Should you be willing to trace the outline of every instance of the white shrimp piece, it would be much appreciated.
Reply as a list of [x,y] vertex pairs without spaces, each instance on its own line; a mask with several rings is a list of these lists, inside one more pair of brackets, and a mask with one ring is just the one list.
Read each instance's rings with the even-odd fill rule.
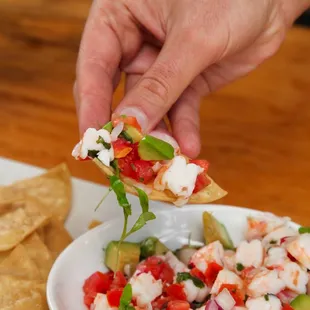
[[234,251],[230,250],[225,250],[223,259],[224,267],[229,270],[231,271],[235,271],[236,263],[236,253]]
[[305,268],[310,269],[310,234],[308,233],[300,235],[292,240],[287,242],[285,245],[288,252],[301,264],[305,267]]
[[183,288],[186,295],[187,300],[188,302],[192,302],[196,300],[200,290],[202,290],[201,289],[195,286],[192,280],[188,280],[181,282],[183,284]]
[[93,304],[94,306],[93,310],[115,310],[113,309],[117,310],[119,308],[115,307],[111,307],[108,302],[107,297],[105,294],[97,293],[96,297]]
[[238,289],[243,289],[243,282],[241,278],[238,275],[231,271],[224,269],[220,271],[213,285],[211,290],[211,294],[218,294],[220,287],[224,284],[233,284],[237,285]]
[[306,286],[308,282],[308,276],[307,272],[302,269],[297,263],[293,262],[289,262],[284,265],[284,270],[280,271],[279,276],[284,282],[287,288],[299,294],[307,293],[306,292]]
[[245,267],[249,267],[254,266],[252,267],[259,268],[261,265],[262,267],[264,251],[262,244],[260,240],[253,240],[249,242],[245,241],[242,241],[238,247],[236,253],[236,263],[240,263]]
[[247,308],[245,309],[252,310],[281,310],[282,308],[281,302],[276,296],[268,295],[268,298],[265,298],[264,296],[247,300],[246,305]]
[[201,302],[205,300],[210,292],[210,288],[209,287],[205,285],[204,288],[200,289],[195,300],[198,302]]
[[161,280],[157,280],[153,277],[151,273],[141,273],[140,275],[134,276],[130,279],[130,283],[132,287],[132,296],[136,299],[138,307],[143,307],[147,306],[156,298],[162,294],[162,282]]
[[307,290],[307,294],[310,295],[310,272],[308,272],[308,279]]
[[280,227],[266,235],[262,241],[264,247],[268,247],[271,245],[271,241],[273,245],[280,245],[280,242],[282,238],[287,237],[297,236],[298,234],[298,232],[290,227],[284,226],[285,227]]
[[270,270],[263,268],[253,277],[253,278],[249,283],[247,287],[247,294],[251,297],[259,297],[268,294],[272,294],[276,295],[277,294],[285,288],[285,284],[283,280],[279,278],[279,272],[276,270]]
[[208,263],[213,262],[217,263],[218,265],[223,266],[224,253],[224,249],[222,244],[218,241],[214,241],[216,242],[211,243],[208,245],[203,247],[193,254],[193,255],[191,259],[191,263],[202,272],[204,273],[207,269]]
[[270,213],[265,212],[261,214],[254,217],[248,217],[247,222],[248,220],[248,228],[246,236],[246,240],[260,239],[262,238],[271,232],[280,227],[284,226],[288,223],[290,219],[286,217],[278,217]]
[[283,269],[285,262],[289,262],[290,261],[288,257],[287,256],[287,252],[284,248],[280,247],[273,247],[268,250],[267,255],[265,258],[264,265],[265,266],[268,268]]
[[173,270],[175,274],[179,273],[180,272],[188,272],[189,270],[187,266],[176,257],[173,253],[169,251],[165,255],[165,259],[168,264]]

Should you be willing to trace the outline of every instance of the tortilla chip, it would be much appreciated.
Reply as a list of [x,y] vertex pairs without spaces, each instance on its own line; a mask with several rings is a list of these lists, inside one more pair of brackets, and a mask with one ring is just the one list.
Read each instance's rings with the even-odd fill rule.
[[42,226],[38,228],[37,231],[36,231],[39,237],[44,244],[45,242],[45,236],[44,227]]
[[4,214],[15,210],[19,208],[24,206],[25,203],[22,201],[18,199],[17,200],[13,199],[15,200],[10,200],[2,201],[0,204],[0,216]]
[[[37,309],[48,309],[46,304],[45,297],[45,291],[42,290],[45,289],[45,285],[37,281],[33,281],[20,279],[11,275],[4,275],[0,274],[0,309],[24,309],[22,308],[15,307],[16,302],[25,298],[28,298],[35,294],[39,306],[41,303],[42,307]],[[36,309],[38,308],[33,308],[23,308],[26,309]],[[16,305],[22,304],[21,302]],[[41,298],[39,303],[39,297]],[[29,305],[33,306],[32,304]]]
[[31,198],[25,202],[23,209],[22,207],[18,208],[11,212],[6,213],[0,217],[0,252],[9,250],[13,248],[38,228],[43,225],[47,222],[49,217],[41,212],[35,199]]
[[1,262],[9,256],[12,251],[13,250],[8,250],[10,251],[0,252],[0,265],[1,263]]
[[22,245],[17,245],[15,249],[11,253],[0,265],[0,274],[11,275],[22,279],[29,280],[41,280],[40,272],[34,261],[30,258],[24,246]]
[[97,220],[93,220],[89,223],[88,228],[90,230],[102,224],[102,222]]
[[[204,189],[197,193],[192,194],[189,199],[188,204],[203,204],[212,202],[221,198],[225,196],[228,193],[222,189],[208,176],[212,183]],[[176,201],[176,197],[168,191],[159,191],[149,187],[153,190],[148,194],[149,199],[152,200],[167,202],[173,203]],[[126,177],[122,177],[122,181],[124,182],[125,192],[138,196],[137,192],[134,187],[134,183],[131,179]],[[95,163],[105,175],[110,176],[114,175],[114,171],[112,167],[108,167],[101,163],[98,159],[94,159]]]
[[44,208],[54,216],[63,221],[65,220],[71,207],[71,182],[69,170],[66,164],[61,164],[43,174],[36,177],[16,182],[10,186],[0,187],[0,200],[24,199],[26,195],[29,196],[34,197],[39,200]]
[[57,218],[52,218],[48,224],[44,227],[45,233],[45,243],[47,247],[51,253],[54,258],[55,260],[61,252],[72,242],[72,238],[65,228],[62,222],[56,219]]
[[41,240],[37,233],[33,233],[22,242],[22,244],[24,247],[30,259],[34,260],[33,261],[36,265],[40,272],[41,277],[43,280],[47,280],[49,272],[52,266],[54,260],[51,254],[46,246]]

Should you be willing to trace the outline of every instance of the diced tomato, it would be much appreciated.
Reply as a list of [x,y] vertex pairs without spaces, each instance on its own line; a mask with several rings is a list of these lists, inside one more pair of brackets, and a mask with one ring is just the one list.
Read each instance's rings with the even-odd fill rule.
[[208,172],[207,171],[209,167],[209,162],[205,160],[197,159],[191,159],[189,162],[197,165],[204,169],[204,172]]
[[120,159],[118,158],[123,158],[127,156],[132,150],[132,146],[131,143],[123,139],[120,138],[113,142],[112,143],[112,144],[114,152],[114,157]]
[[108,302],[111,307],[119,307],[121,295],[122,295],[123,289],[114,289],[112,290],[107,292],[107,298]]
[[204,282],[205,281],[205,277],[203,273],[197,268],[194,268],[190,270],[190,274],[195,277],[199,279]]
[[157,280],[161,279],[163,282],[168,283],[172,283],[173,281],[174,273],[171,267],[160,258],[154,256],[150,256],[146,260],[142,262],[137,266],[137,270],[147,273],[150,272],[156,280]]
[[117,271],[114,276],[113,280],[111,284],[110,289],[115,289],[124,288],[126,286],[127,282],[127,281],[123,273],[119,271]]
[[171,297],[172,300],[182,300],[186,301],[187,299],[186,294],[185,294],[183,286],[180,284],[176,283],[166,287],[165,291],[166,291],[167,296]]
[[145,184],[149,182],[154,176],[155,175],[153,170],[152,167],[153,166],[151,162],[142,160],[138,160],[133,163],[133,169],[135,170],[136,174],[136,180]]
[[84,295],[84,304],[88,307],[90,307],[96,297],[97,293],[95,292],[91,292],[89,293]]
[[226,288],[234,299],[236,303],[236,306],[244,306],[244,301],[245,297],[244,293],[240,290],[239,290],[237,285],[233,284],[222,284],[219,290],[219,293],[224,289]]
[[283,304],[282,310],[294,310],[294,308],[293,308],[288,304],[284,305]]
[[159,297],[159,298],[155,300],[151,303],[152,307],[153,310],[160,310],[165,309],[168,303],[171,299],[170,297]]
[[83,286],[83,290],[85,294],[92,293],[92,292],[99,293],[106,293],[109,289],[112,283],[113,277],[113,272],[104,273],[98,272],[93,273],[88,279],[86,279]]
[[189,310],[190,308],[190,304],[186,301],[178,300],[174,300],[176,301],[170,301],[167,306],[167,310]]
[[241,278],[247,280],[251,279],[254,275],[256,272],[256,271],[255,267],[251,266],[246,268],[241,271]]
[[205,277],[205,282],[208,286],[212,286],[214,283],[216,279],[218,274],[223,268],[223,267],[214,262],[210,262],[212,263],[209,263],[206,271],[204,275]]
[[131,126],[134,127],[141,132],[142,131],[141,127],[138,122],[136,118],[131,116],[119,116],[121,117],[114,118],[112,122],[113,123],[113,127],[116,127],[118,123],[123,122],[123,123]]
[[211,181],[204,172],[200,174],[197,177],[194,190],[193,189],[193,193],[196,193],[200,191],[206,187],[211,183]]

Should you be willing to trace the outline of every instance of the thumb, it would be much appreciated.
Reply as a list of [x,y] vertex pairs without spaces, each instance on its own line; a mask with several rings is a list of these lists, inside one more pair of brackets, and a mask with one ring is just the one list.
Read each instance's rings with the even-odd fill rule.
[[182,36],[182,40],[167,40],[164,45],[156,60],[144,74],[133,88],[129,91],[116,109],[114,114],[121,115],[135,116],[142,127],[143,131],[147,132],[151,130],[155,127],[192,81],[204,68],[205,63],[199,55],[200,49],[188,42],[187,43]]

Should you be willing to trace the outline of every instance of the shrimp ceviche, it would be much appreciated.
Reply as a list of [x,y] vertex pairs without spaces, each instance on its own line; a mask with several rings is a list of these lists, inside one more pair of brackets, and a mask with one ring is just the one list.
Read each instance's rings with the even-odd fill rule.
[[188,244],[177,250],[171,250],[156,237],[149,237],[139,243],[111,241],[105,250],[105,264],[109,271],[105,273],[98,271],[85,280],[83,288],[85,305],[92,310],[120,309],[135,310],[155,309],[180,310],[198,309],[211,310],[310,310],[310,228],[302,227],[298,231],[290,227],[288,218],[280,218],[268,213],[263,213],[247,218],[247,228],[243,240],[238,245],[234,245],[224,225],[211,214],[205,211],[202,216],[205,245],[197,248]]

